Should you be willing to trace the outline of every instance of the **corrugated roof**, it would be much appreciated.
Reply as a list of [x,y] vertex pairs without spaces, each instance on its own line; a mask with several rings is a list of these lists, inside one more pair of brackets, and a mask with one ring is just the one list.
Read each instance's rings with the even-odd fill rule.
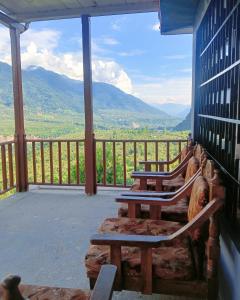
[[24,22],[55,19],[79,17],[82,15],[98,16],[120,14],[134,13],[159,11],[159,0],[0,0],[0,9],[9,16],[20,22]]

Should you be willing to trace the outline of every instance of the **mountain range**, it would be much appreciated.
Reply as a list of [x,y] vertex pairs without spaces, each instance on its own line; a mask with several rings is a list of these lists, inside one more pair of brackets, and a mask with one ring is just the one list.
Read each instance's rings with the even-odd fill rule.
[[176,125],[174,129],[172,130],[177,131],[181,131],[190,130],[191,128],[191,109],[190,111],[187,115],[183,121]]
[[[74,80],[67,77],[39,67],[32,66],[23,71],[23,81],[24,103],[26,122],[33,124],[35,122],[42,123],[57,124],[63,129],[72,126],[83,129],[84,123],[83,81]],[[100,129],[119,128],[142,128],[147,127],[151,129],[162,128],[172,128],[178,124],[182,118],[173,116],[159,109],[154,108],[138,98],[126,93],[114,86],[107,83],[93,82],[93,97],[94,117],[95,127]],[[10,65],[0,62],[0,108],[2,112],[2,117],[0,124],[4,121],[10,120],[13,116],[12,77]]]
[[185,118],[188,114],[190,111],[191,107],[190,105],[174,103],[170,102],[165,102],[167,103],[158,104],[160,103],[153,103],[152,106],[174,117]]

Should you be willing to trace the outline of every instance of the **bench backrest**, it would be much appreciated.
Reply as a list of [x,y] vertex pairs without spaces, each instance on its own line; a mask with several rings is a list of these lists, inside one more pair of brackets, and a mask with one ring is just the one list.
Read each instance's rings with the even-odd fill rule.
[[[200,278],[213,275],[213,273],[209,274],[209,272],[215,272],[211,266],[210,271],[209,270],[209,265],[214,266],[215,270],[217,268],[218,258],[218,254],[217,256],[219,245],[219,233],[218,220],[219,210],[207,222],[201,226],[197,227],[191,234],[191,239],[193,247],[193,254],[195,262],[197,274],[198,278]],[[209,202],[216,199],[219,201],[225,198],[225,189],[222,183],[220,178],[220,174],[219,170],[214,168],[214,163],[210,160],[206,160],[205,164],[202,168],[202,175],[198,177],[195,181],[193,185],[190,199],[189,203],[188,214],[188,220],[189,222],[194,219]],[[212,247],[213,243],[216,251],[216,254]],[[205,253],[207,253],[206,257],[207,261],[205,263]],[[207,266],[207,269],[204,269],[204,266]],[[206,244],[207,246],[207,252],[206,249]]]

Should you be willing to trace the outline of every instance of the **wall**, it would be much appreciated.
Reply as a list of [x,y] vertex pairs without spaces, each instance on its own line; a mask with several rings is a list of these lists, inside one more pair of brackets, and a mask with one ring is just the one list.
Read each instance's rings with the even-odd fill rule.
[[[207,148],[208,152],[214,156],[224,171],[225,177],[225,183],[228,187],[227,192],[227,202],[224,220],[221,227],[221,239],[220,237],[221,250],[219,280],[220,300],[240,300],[240,253],[238,245],[240,237],[236,226],[239,216],[239,205],[240,193],[239,189],[240,167],[238,156],[238,145],[240,141],[239,127],[240,123],[240,67],[240,1],[236,0],[203,0],[199,2],[199,6],[195,24],[193,39],[193,103],[194,111],[192,119],[193,132],[195,140],[201,142]],[[214,15],[216,12],[217,18],[214,22]],[[237,233],[233,238],[234,228]],[[209,23],[212,17],[212,24]],[[225,25],[221,27],[224,21]],[[226,44],[229,39],[229,45]]]
[[220,300],[240,300],[240,257],[239,250],[224,227],[222,225],[222,232],[220,242],[221,249],[220,266],[219,280],[220,284]]
[[194,125],[196,116],[195,113],[195,101],[197,89],[196,82],[197,80],[196,75],[196,54],[197,50],[196,39],[196,34],[198,27],[199,27],[208,7],[209,4],[211,0],[201,0],[203,1],[199,1],[199,3],[196,15],[193,33],[193,46],[192,65],[192,101],[191,105],[192,109],[191,128],[191,131],[193,139],[195,139],[195,130]]

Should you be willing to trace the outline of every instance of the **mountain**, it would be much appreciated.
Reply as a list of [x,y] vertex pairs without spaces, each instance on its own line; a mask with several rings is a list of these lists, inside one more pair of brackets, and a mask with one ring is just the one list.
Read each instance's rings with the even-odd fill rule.
[[[73,123],[79,128],[84,126],[84,113],[83,82],[71,79],[65,76],[34,66],[23,71],[23,81],[24,105],[26,121],[31,123],[44,121],[46,123],[52,123],[60,124],[64,128],[63,123]],[[112,85],[98,82],[93,82],[93,96],[94,120],[96,128],[144,128],[142,127],[157,128],[159,125],[165,127],[173,127],[178,123],[180,119],[175,117],[174,118],[166,113],[147,104],[140,99],[124,92]],[[11,66],[0,62],[0,107],[6,118],[12,115],[12,108],[13,104],[12,93],[12,83]]]
[[175,131],[191,130],[191,110],[187,115],[185,119],[176,126],[174,128]]
[[175,116],[179,117],[184,118],[188,115],[191,110],[191,106],[188,106],[188,107],[181,111]]
[[185,118],[189,112],[191,108],[191,106],[189,105],[180,104],[176,103],[165,103],[161,104],[157,103],[153,103],[152,106],[156,108],[161,110],[161,111],[165,112],[170,115],[176,117]]

